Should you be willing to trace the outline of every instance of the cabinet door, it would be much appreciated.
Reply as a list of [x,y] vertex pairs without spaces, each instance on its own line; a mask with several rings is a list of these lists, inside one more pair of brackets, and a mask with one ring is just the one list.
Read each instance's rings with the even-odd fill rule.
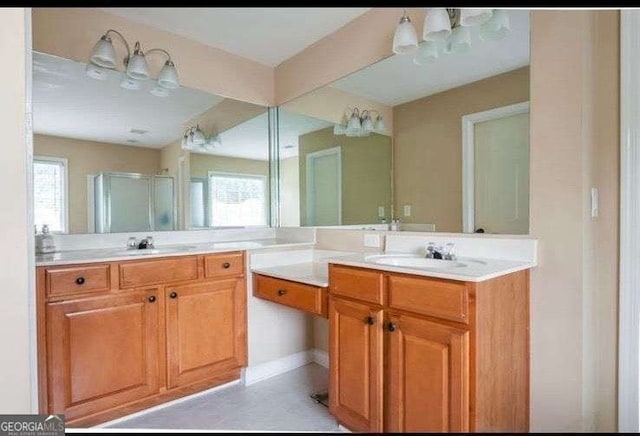
[[387,359],[387,406],[385,410],[386,432],[469,432],[469,332],[462,328],[457,328],[405,315],[390,315],[385,327],[388,350]]
[[229,279],[166,288],[166,325],[168,369],[168,387],[172,388],[215,377],[222,371],[237,368],[246,365],[246,297],[243,279]]
[[157,289],[141,292],[130,291],[125,295],[90,298],[47,304],[46,311],[49,389],[49,413],[64,413],[69,420],[104,410],[157,393],[159,389],[158,363],[159,359],[158,349],[159,327]]
[[330,298],[329,308],[330,338],[329,352],[330,356],[330,411],[338,421],[353,431],[362,432],[382,432],[382,387],[383,367],[382,324],[383,320],[382,311],[365,305],[335,298]]

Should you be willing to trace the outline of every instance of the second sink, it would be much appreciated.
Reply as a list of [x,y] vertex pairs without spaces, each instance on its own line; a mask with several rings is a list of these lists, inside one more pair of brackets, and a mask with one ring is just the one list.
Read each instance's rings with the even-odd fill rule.
[[415,255],[389,254],[385,255],[373,255],[365,257],[365,261],[385,265],[401,267],[416,268],[441,269],[445,269],[465,267],[467,264],[455,261],[435,259],[426,258]]

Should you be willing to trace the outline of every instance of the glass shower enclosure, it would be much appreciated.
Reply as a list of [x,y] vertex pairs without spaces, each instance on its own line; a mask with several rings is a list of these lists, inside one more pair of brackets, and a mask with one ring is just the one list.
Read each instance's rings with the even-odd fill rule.
[[104,233],[135,232],[150,231],[167,231],[176,229],[176,199],[174,178],[170,176],[127,173],[104,172],[94,176],[94,201],[95,233]]

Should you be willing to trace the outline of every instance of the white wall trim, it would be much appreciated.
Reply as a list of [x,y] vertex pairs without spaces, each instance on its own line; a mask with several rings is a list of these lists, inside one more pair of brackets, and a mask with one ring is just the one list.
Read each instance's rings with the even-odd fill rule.
[[[312,170],[313,166],[310,164],[314,159],[335,154],[339,169],[338,174],[338,184],[339,188],[337,197],[338,205],[338,225],[342,225],[342,170],[341,147],[339,146],[334,147],[307,154],[306,159],[306,215],[305,219],[308,226],[316,226],[315,217],[315,190],[312,189],[315,183],[315,171]],[[313,222],[309,222],[309,218],[313,218]]]
[[287,372],[305,365],[313,361],[313,350],[306,350],[294,354],[253,366],[249,366],[243,370],[242,379],[243,384],[247,386]]
[[529,111],[529,101],[496,108],[480,112],[464,115],[462,118],[462,149],[463,169],[462,174],[463,178],[462,182],[463,190],[463,232],[468,233],[474,233],[475,229],[475,177],[474,170],[475,166],[474,145],[475,140],[474,135],[474,125],[477,123],[501,118],[530,112]]
[[621,13],[621,131],[620,242],[619,344],[618,411],[618,431],[623,432],[638,432],[640,428],[639,406],[640,368],[640,267],[640,199],[640,100],[640,87],[637,82],[640,75],[640,65],[637,61],[640,55],[640,11],[624,9]]

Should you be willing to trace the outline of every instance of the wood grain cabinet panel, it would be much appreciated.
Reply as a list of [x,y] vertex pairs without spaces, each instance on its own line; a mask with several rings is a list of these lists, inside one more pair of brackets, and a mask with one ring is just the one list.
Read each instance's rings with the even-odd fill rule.
[[168,259],[152,260],[129,262],[124,262],[119,265],[120,279],[120,288],[126,288],[139,287],[143,286],[189,280],[194,280],[198,278],[198,258],[194,256],[186,256]]
[[58,267],[46,269],[46,283],[47,295],[52,296],[66,295],[89,292],[104,292],[110,289],[110,265],[84,265],[79,267]]
[[157,290],[116,296],[97,297],[47,304],[47,333],[49,392],[49,413],[64,413],[69,420],[103,410],[157,393],[159,388],[158,365],[158,326],[159,320],[157,298]]
[[395,326],[393,331],[387,331],[388,349],[388,402],[386,431],[393,432],[468,432],[469,382],[469,331],[405,315],[397,316],[391,315],[388,322]]
[[214,377],[222,370],[238,367],[246,365],[246,311],[245,307],[246,297],[243,279],[229,279],[166,288],[166,326],[167,344],[168,388],[174,388],[205,379]]
[[204,257],[204,265],[205,277],[210,278],[232,277],[244,275],[244,256],[243,252],[237,252],[235,253],[224,253],[208,255]]
[[384,276],[382,272],[341,266],[330,264],[329,268],[330,272],[330,293],[337,296],[343,296],[381,305],[384,300]]
[[351,430],[362,432],[382,432],[382,407],[383,403],[382,390],[383,374],[382,311],[363,304],[331,297],[329,302],[330,334],[330,412]]
[[308,312],[312,314],[327,317],[327,288],[314,286],[286,280],[254,274],[254,295],[261,298]]

